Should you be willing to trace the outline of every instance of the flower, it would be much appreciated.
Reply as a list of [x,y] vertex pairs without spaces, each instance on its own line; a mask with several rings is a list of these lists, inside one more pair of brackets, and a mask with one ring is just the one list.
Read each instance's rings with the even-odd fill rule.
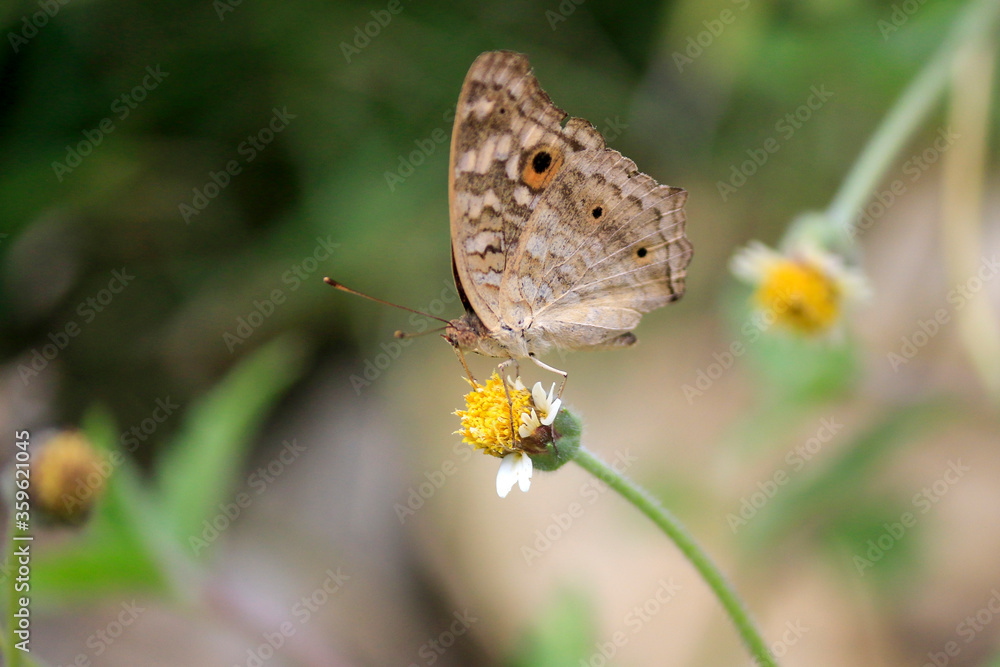
[[[461,418],[461,429],[455,433],[462,434],[463,441],[488,454],[502,459],[497,478],[497,493],[504,498],[516,483],[523,492],[528,490],[533,470],[531,454],[544,453],[553,438],[552,425],[561,407],[561,400],[555,397],[555,383],[547,394],[538,382],[529,393],[520,378],[505,383],[495,371],[484,386],[470,380],[472,390],[465,396],[466,410],[459,410],[454,413]],[[516,433],[512,428],[512,424],[519,424]]]
[[735,275],[756,288],[753,298],[757,309],[769,324],[774,323],[803,335],[821,335],[838,330],[845,308],[867,295],[867,283],[862,273],[857,269],[846,266],[842,257],[804,239],[782,252],[772,249],[755,240],[732,256],[730,267]]

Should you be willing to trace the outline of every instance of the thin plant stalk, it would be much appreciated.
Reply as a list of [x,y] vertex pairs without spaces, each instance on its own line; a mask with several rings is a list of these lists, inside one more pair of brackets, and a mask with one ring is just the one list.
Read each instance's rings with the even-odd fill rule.
[[718,599],[736,627],[744,643],[758,664],[764,667],[778,667],[776,662],[743,602],[718,568],[675,516],[665,508],[645,490],[613,469],[581,445],[573,458],[579,465],[596,477],[606,483],[648,517],[671,539],[704,579]]
[[[949,125],[961,139],[944,156],[941,228],[942,246],[951,284],[966,284],[983,263],[982,227],[987,151],[990,128],[990,104],[995,83],[995,63],[998,41],[994,39],[982,44],[971,44],[954,63]],[[995,399],[1000,398],[1000,328],[995,312],[986,298],[971,298],[960,308],[954,308],[960,335],[973,366],[980,376],[981,382]]]
[[853,166],[826,211],[827,220],[843,231],[850,233],[857,216],[906,142],[930,113],[948,88],[951,78],[951,67],[958,53],[971,44],[979,43],[991,34],[1000,16],[1000,0],[971,0],[955,21],[948,35],[936,53],[910,84],[884,119]]

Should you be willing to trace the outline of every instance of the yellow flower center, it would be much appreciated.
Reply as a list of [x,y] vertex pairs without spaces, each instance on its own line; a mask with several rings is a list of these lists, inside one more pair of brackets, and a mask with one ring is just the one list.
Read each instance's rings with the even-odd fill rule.
[[[465,396],[467,409],[454,412],[461,418],[461,429],[455,433],[463,435],[463,441],[495,457],[502,457],[515,450],[515,440],[522,413],[531,412],[531,395],[529,391],[506,384],[510,397],[509,402],[504,387],[504,382],[495,371],[484,386],[471,381],[472,391]],[[513,426],[510,420],[513,412]]]
[[791,260],[782,260],[769,269],[755,294],[755,300],[760,308],[773,314],[775,322],[804,334],[815,334],[827,329],[840,317],[841,291],[832,278],[815,266]]

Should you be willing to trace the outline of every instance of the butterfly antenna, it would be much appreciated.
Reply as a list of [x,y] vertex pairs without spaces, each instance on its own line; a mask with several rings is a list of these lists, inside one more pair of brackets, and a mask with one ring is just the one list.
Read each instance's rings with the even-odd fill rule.
[[[417,310],[396,304],[365,294],[350,288],[328,277],[324,277],[324,282],[334,288],[381,304],[397,308],[429,318],[445,323],[447,325],[450,321]],[[405,337],[409,335],[401,336],[397,335],[396,338]],[[403,332],[396,332],[398,334]]]
[[398,339],[404,339],[415,338],[421,336],[439,332],[444,330],[446,327],[441,327],[436,329],[415,333],[405,332],[401,330],[394,331],[394,337]]

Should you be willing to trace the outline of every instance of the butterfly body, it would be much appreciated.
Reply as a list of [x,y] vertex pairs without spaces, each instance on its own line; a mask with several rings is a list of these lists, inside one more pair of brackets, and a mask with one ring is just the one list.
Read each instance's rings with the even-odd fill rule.
[[519,324],[515,327],[503,325],[497,330],[488,330],[475,313],[467,311],[465,315],[449,322],[445,329],[444,337],[453,345],[465,351],[475,352],[485,356],[504,358],[520,358],[543,355],[553,349],[557,343],[540,330],[529,323]]
[[502,51],[481,54],[468,71],[458,102],[452,138],[449,181],[453,269],[466,314],[449,322],[443,336],[459,350],[510,359],[539,356],[555,348],[593,349],[629,346],[636,340],[632,332],[643,314],[680,298],[692,249],[684,233],[686,191],[660,184],[637,169],[633,161],[606,147],[603,137],[587,120],[567,117],[539,86],[524,55]]

